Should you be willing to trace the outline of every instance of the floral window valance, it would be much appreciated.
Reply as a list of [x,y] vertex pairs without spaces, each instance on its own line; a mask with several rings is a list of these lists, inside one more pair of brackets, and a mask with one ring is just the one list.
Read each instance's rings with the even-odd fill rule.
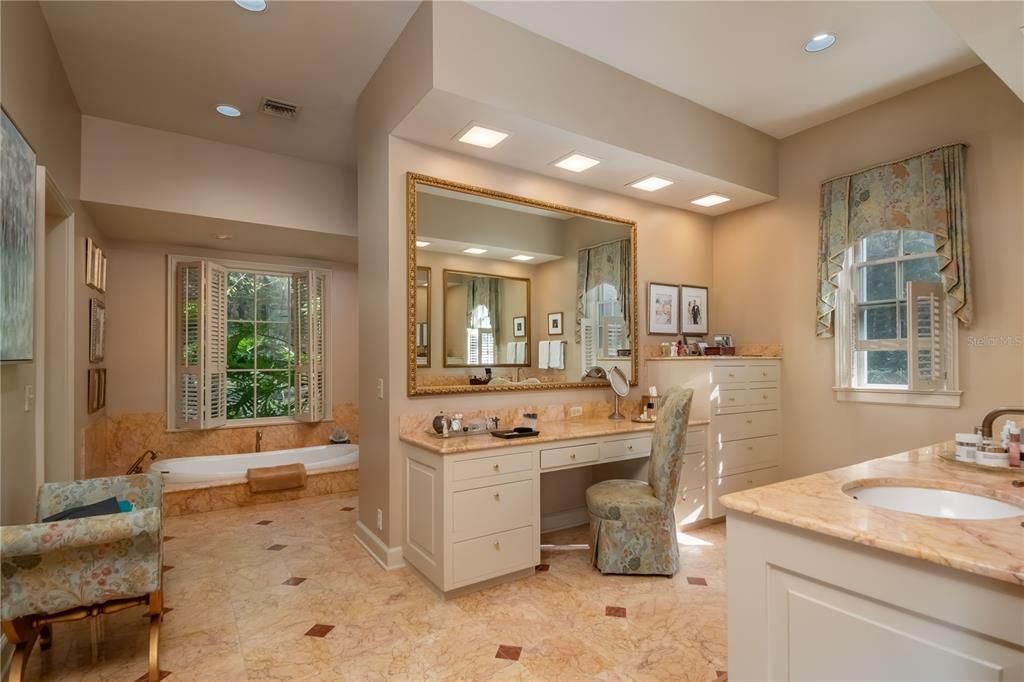
[[627,239],[609,242],[578,250],[577,288],[575,324],[575,340],[579,344],[581,335],[581,323],[586,314],[586,293],[599,284],[608,284],[614,286],[623,314],[627,337],[630,335],[632,314],[629,295],[632,280],[631,265],[631,241]]
[[965,325],[970,323],[972,314],[965,177],[965,144],[955,144],[938,148],[923,154],[826,181],[821,188],[819,239],[817,313],[817,337],[832,337],[840,274],[848,248],[865,237],[884,231],[900,229],[925,231],[935,235],[935,243],[944,289],[952,300],[954,315]]

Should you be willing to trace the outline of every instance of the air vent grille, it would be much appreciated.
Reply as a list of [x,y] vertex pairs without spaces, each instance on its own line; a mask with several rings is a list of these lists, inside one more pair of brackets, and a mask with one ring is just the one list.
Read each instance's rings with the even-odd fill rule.
[[268,98],[264,98],[261,103],[261,110],[265,115],[289,120],[293,120],[297,117],[299,110],[299,106],[284,101]]

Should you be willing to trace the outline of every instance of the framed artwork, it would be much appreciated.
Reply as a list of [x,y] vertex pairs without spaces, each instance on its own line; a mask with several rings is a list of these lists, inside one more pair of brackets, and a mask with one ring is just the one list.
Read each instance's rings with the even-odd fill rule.
[[89,413],[95,412],[105,407],[106,375],[106,368],[92,368],[88,370],[88,378],[87,385],[88,389],[87,404]]
[[0,237],[3,247],[0,251],[0,313],[0,362],[25,362],[33,360],[34,300],[34,270],[37,211],[36,180],[36,154],[4,109],[0,126],[0,184],[2,197]]
[[548,313],[548,335],[563,335],[563,312]]
[[526,320],[525,316],[513,317],[513,337],[526,337]]
[[91,287],[101,292],[105,292],[106,288],[106,277],[107,259],[101,248],[100,250],[90,238],[86,238],[86,284]]
[[714,342],[716,346],[721,347],[733,347],[732,334],[714,335]]
[[650,282],[648,286],[648,335],[678,335],[680,331],[679,320],[679,301],[680,289],[677,285],[673,285]]
[[98,362],[104,360],[105,342],[105,307],[103,302],[95,298],[90,298],[90,304],[89,317],[90,321],[89,346],[89,362]]
[[681,332],[686,335],[708,335],[708,287],[681,285],[680,293],[682,325]]

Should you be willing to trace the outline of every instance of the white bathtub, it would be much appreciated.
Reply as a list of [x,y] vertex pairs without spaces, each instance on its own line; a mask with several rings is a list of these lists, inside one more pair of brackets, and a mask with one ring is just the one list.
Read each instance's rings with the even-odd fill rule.
[[149,470],[162,472],[164,482],[169,484],[190,483],[209,483],[233,480],[245,480],[247,469],[297,463],[303,463],[308,473],[340,468],[354,468],[358,463],[358,445],[332,444],[302,448],[254,453],[186,457],[155,461]]

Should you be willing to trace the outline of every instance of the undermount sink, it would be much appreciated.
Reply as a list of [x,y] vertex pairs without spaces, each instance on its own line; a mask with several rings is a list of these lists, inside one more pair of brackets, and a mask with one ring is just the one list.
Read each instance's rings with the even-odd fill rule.
[[935,488],[915,487],[908,485],[867,485],[863,487],[853,486],[846,490],[846,494],[867,505],[898,511],[939,518],[977,520],[1009,518],[1024,515],[1024,507],[990,497],[958,491]]

